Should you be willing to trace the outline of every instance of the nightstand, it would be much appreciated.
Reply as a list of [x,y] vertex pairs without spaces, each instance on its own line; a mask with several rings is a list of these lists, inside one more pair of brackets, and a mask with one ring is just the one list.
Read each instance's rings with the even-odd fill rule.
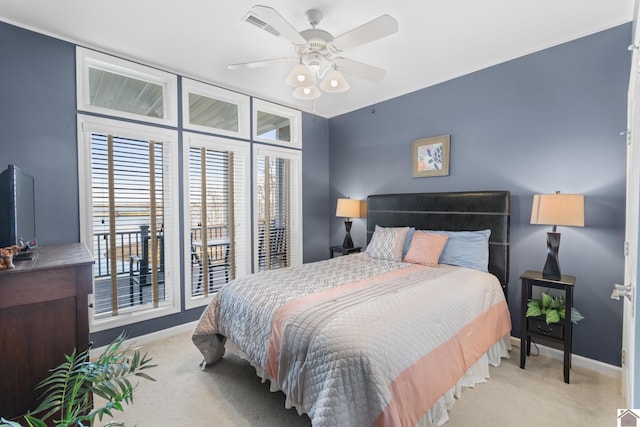
[[344,248],[341,246],[330,246],[330,258],[334,258],[334,254],[337,253],[344,255],[347,255],[361,252],[361,247],[348,248]]
[[[571,308],[573,304],[573,291],[576,277],[563,274],[560,280],[544,279],[541,272],[529,270],[520,276],[522,283],[521,312],[521,333],[520,368],[525,369],[526,357],[530,354],[531,340],[560,349],[564,351],[564,382],[569,384],[569,370],[571,366],[572,338]],[[532,290],[533,286],[563,290],[565,294],[565,319],[557,323],[547,325],[544,318],[534,317],[526,317],[527,305],[528,300],[532,298]]]

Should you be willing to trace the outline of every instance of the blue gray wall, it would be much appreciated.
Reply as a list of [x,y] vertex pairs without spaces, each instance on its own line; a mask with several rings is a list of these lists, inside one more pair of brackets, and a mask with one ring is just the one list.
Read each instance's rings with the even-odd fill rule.
[[303,157],[302,161],[303,173],[303,208],[304,212],[303,233],[303,262],[307,263],[327,259],[329,255],[328,249],[330,245],[329,236],[330,227],[329,170],[329,120],[313,115],[303,113],[302,121],[303,129]]
[[[331,197],[334,208],[336,198],[344,196],[363,199],[370,194],[475,190],[510,190],[512,199],[509,300],[513,324],[513,335],[519,336],[521,286],[518,276],[527,269],[542,270],[546,254],[546,233],[551,227],[529,225],[533,193],[561,192],[585,194],[585,228],[561,227],[560,263],[563,273],[577,276],[574,304],[586,318],[574,328],[574,352],[587,357],[620,366],[622,304],[609,299],[612,284],[623,280],[623,251],[625,212],[625,182],[626,154],[625,137],[618,135],[626,129],[626,97],[630,64],[631,24],[627,24],[513,60],[400,97],[334,118],[330,120],[330,163]],[[411,178],[411,145],[414,140],[443,134],[451,134],[450,175],[445,177]],[[365,219],[354,220],[352,235],[357,246],[365,244]],[[331,220],[331,241],[340,242],[345,232],[340,219]]]
[[75,47],[71,44],[5,24],[0,23],[0,170],[5,170],[8,164],[14,164],[35,177],[36,217],[36,233],[41,244],[79,242],[79,228],[75,83]]

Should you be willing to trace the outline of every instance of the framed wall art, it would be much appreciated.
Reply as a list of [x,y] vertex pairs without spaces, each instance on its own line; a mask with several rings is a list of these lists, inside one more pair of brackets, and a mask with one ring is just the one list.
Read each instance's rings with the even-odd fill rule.
[[445,176],[449,175],[450,149],[450,135],[443,135],[414,141],[412,147],[412,177],[420,177]]

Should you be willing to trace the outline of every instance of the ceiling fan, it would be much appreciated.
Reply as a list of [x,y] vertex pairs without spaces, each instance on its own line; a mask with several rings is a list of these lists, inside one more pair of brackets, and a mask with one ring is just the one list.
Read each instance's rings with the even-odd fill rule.
[[363,79],[375,81],[380,79],[386,74],[383,69],[342,57],[342,51],[368,43],[395,33],[398,29],[398,22],[390,15],[383,15],[336,37],[324,30],[317,28],[323,16],[321,10],[311,9],[304,14],[312,28],[299,32],[272,7],[256,5],[242,19],[278,37],[282,37],[293,43],[295,56],[270,59],[228,65],[228,69],[249,69],[285,63],[298,63],[286,79],[287,84],[296,88],[293,95],[302,99],[316,99],[321,93],[316,85],[316,78],[323,78],[319,88],[327,92],[342,92],[349,89],[349,84],[340,72]]

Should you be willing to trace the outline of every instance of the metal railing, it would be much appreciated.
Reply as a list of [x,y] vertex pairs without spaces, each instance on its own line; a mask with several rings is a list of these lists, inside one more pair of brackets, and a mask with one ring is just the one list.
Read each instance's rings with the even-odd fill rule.
[[[130,272],[130,256],[136,256],[140,257],[142,252],[142,235],[141,231],[125,231],[121,232],[116,232],[116,250],[117,274],[128,275]],[[100,233],[94,233],[93,240],[95,267],[95,278],[101,278],[110,276],[111,270],[110,247],[109,232],[102,232]],[[227,225],[219,225],[207,227],[207,235],[208,239],[216,239],[228,236]],[[201,240],[202,232],[201,227],[193,227],[190,232],[192,241]]]

